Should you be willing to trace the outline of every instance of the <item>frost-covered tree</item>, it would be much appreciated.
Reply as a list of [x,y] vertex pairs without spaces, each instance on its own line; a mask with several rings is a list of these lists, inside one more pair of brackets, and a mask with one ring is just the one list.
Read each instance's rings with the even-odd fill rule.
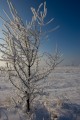
[[[56,49],[55,54],[53,55],[47,53],[43,53],[41,56],[40,50],[40,46],[41,42],[44,38],[45,35],[46,37],[48,33],[53,31],[58,28],[57,27],[51,30],[47,31],[45,31],[44,27],[49,24],[54,20],[52,19],[46,23],[45,24],[44,20],[46,17],[47,13],[46,2],[40,4],[40,5],[37,10],[35,8],[31,7],[31,10],[33,14],[32,18],[30,22],[26,22],[26,24],[24,24],[24,23],[18,14],[16,10],[12,4],[10,0],[7,0],[9,6],[10,12],[12,16],[12,20],[4,10],[4,12],[8,19],[8,20],[5,19],[1,17],[1,18],[4,22],[4,29],[2,30],[4,35],[4,38],[2,38],[3,42],[1,43],[0,44],[0,50],[3,54],[2,59],[7,62],[7,65],[9,74],[9,78],[11,82],[20,92],[19,96],[23,99],[21,100],[26,104],[24,105],[26,108],[26,112],[29,112],[31,108],[31,102],[33,101],[37,94],[40,94],[42,89],[40,86],[40,85],[39,81],[43,80],[53,71],[57,64],[58,64],[62,61],[61,59],[61,55],[57,48]],[[45,62],[44,66],[40,64],[42,59],[42,62],[44,57],[46,59]],[[41,11],[41,7],[43,7],[43,11]]]

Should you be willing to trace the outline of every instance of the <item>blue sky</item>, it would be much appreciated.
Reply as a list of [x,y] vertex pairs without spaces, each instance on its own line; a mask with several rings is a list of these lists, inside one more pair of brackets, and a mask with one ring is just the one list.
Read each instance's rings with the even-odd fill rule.
[[[54,20],[48,28],[57,27],[55,26],[60,25],[60,28],[56,31],[55,32],[50,34],[49,36],[49,40],[47,42],[43,42],[43,50],[51,52],[55,49],[56,43],[57,43],[60,50],[63,54],[64,62],[66,64],[71,64],[73,61],[76,64],[80,63],[80,0],[46,0],[48,12],[46,21],[52,18],[54,18]],[[24,21],[27,19],[29,21],[31,18],[32,13],[31,12],[30,7],[32,6],[36,8],[37,8],[40,3],[44,1],[45,0],[11,0],[14,5],[17,9],[17,10]],[[1,9],[5,9],[7,12],[8,13],[9,11],[8,6],[6,0],[0,0],[0,15],[4,17],[3,10]],[[2,27],[2,23],[0,19],[0,27]],[[0,35],[1,36],[2,36],[1,32]]]

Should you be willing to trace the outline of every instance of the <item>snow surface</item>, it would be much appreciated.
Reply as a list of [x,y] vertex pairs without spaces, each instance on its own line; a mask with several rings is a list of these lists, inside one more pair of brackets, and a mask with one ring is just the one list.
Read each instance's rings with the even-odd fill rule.
[[[39,97],[37,97],[35,101],[39,101],[34,103],[37,103],[34,111],[36,116],[37,117],[33,119],[36,120],[50,120],[49,115],[49,111],[58,113],[58,120],[80,120],[80,67],[72,67],[66,66],[68,67],[57,67],[53,72],[48,78],[44,80],[39,83],[42,88],[44,88],[43,91],[42,95]],[[22,113],[17,111],[17,109],[13,107],[13,104],[12,97],[16,97],[16,95],[15,90],[13,86],[8,79],[8,76],[5,71],[1,72],[0,73],[0,120],[26,120],[26,119],[22,114]]]

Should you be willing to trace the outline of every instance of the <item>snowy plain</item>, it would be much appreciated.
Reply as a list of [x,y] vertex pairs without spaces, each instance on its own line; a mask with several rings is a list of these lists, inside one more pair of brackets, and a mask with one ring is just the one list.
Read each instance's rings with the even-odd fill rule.
[[[40,86],[43,88],[44,94],[39,97],[36,98],[37,103],[36,101],[37,110],[35,112],[36,116],[35,120],[50,120],[49,116],[48,118],[48,113],[49,109],[58,112],[59,116],[58,120],[80,120],[80,67],[75,67],[67,66],[65,67],[58,67],[52,72],[48,78],[43,81],[40,81]],[[15,89],[13,85],[12,85],[8,79],[8,76],[5,71],[0,71],[0,120],[26,120],[26,118],[24,117],[22,118],[20,117],[22,113],[19,114],[16,109],[13,108],[13,104],[12,97],[16,97]],[[48,111],[47,109],[43,109],[43,105],[42,107],[43,102],[45,107],[48,106]]]

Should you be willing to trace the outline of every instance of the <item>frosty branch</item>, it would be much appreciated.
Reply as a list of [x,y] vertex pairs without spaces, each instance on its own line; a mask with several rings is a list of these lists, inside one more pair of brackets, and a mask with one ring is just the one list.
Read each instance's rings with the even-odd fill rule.
[[[29,112],[31,108],[31,106],[30,106],[32,101],[39,92],[40,94],[41,89],[38,84],[39,81],[45,79],[54,69],[62,60],[61,57],[62,57],[60,52],[59,52],[57,48],[54,56],[50,54],[46,53],[43,55],[41,56],[44,56],[45,54],[47,62],[45,60],[45,63],[47,67],[46,68],[42,67],[44,66],[40,67],[40,59],[43,59],[43,57],[40,57],[40,47],[41,41],[48,33],[53,31],[57,29],[57,27],[48,31],[44,31],[43,28],[44,27],[47,25],[48,25],[55,19],[52,19],[46,23],[45,24],[44,20],[46,17],[47,13],[46,2],[40,4],[40,5],[38,8],[38,10],[34,10],[36,9],[31,7],[31,9],[33,14],[31,22],[24,24],[22,20],[19,16],[16,10],[12,4],[10,0],[7,0],[11,14],[13,19],[10,18],[8,14],[4,11],[5,14],[8,20],[8,21],[1,17],[0,18],[3,20],[4,24],[4,29],[2,30],[4,35],[4,40],[2,37],[3,42],[1,43],[0,44],[0,50],[3,54],[2,59],[8,63],[8,66],[9,78],[12,84],[19,90],[20,90],[20,95],[22,92],[23,96],[24,101],[25,99],[26,105],[25,103],[26,112]],[[41,11],[41,7],[45,8],[43,9],[45,10]],[[44,70],[42,69],[44,68]]]

